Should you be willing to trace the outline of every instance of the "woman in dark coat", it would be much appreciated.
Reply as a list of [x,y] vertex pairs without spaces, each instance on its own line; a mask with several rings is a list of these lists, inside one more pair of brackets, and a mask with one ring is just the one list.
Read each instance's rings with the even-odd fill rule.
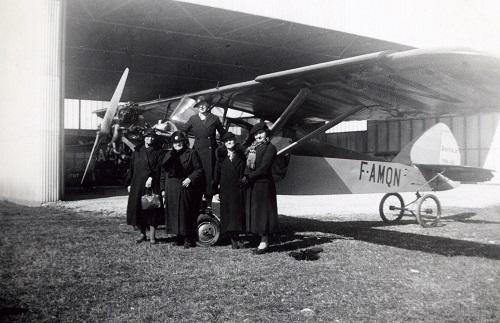
[[150,231],[150,243],[156,244],[155,232],[158,225],[164,224],[163,208],[150,210],[142,210],[141,203],[141,198],[146,192],[147,188],[152,188],[152,192],[160,195],[160,182],[161,164],[163,157],[163,153],[154,130],[150,128],[144,133],[144,145],[137,148],[133,153],[131,157],[130,166],[126,181],[129,193],[127,208],[127,224],[138,227],[140,231],[140,235],[136,242],[139,243],[146,240],[146,229],[149,225]]
[[246,192],[246,228],[248,232],[261,235],[261,241],[258,247],[255,251],[256,254],[262,254],[268,252],[268,235],[277,231],[278,227],[276,190],[272,175],[272,167],[277,155],[277,151],[274,145],[271,144],[269,138],[269,130],[265,122],[257,123],[251,130],[249,135],[254,136],[255,140],[252,144],[246,151],[247,158],[245,174],[242,178],[242,183],[247,187]]
[[165,198],[165,210],[166,232],[177,235],[179,239],[178,244],[182,244],[184,239],[184,247],[187,248],[195,246],[195,233],[198,215],[201,202],[202,190],[199,184],[202,182],[203,172],[203,168],[197,153],[188,147],[188,137],[183,131],[177,131],[172,134],[173,149],[166,154],[163,160],[161,172],[161,188],[162,194]]
[[228,132],[221,138],[224,145],[217,149],[216,154],[217,159],[215,168],[214,181],[215,185],[220,187],[219,195],[220,199],[220,209],[221,231],[224,233],[229,233],[231,236],[232,249],[238,249],[244,247],[239,238],[239,233],[244,231],[245,214],[244,203],[244,188],[240,182],[240,178],[243,176],[246,164],[246,157],[243,149],[235,141],[236,137],[232,132]]
[[226,132],[219,118],[211,113],[209,105],[206,101],[201,101],[194,106],[199,109],[199,113],[191,116],[188,120],[183,130],[186,132],[193,131],[195,139],[193,146],[193,149],[198,153],[204,170],[205,180],[203,193],[207,202],[208,207],[211,207],[214,193],[213,190],[213,174],[215,166],[215,152],[217,148],[216,135],[216,130],[222,138]]

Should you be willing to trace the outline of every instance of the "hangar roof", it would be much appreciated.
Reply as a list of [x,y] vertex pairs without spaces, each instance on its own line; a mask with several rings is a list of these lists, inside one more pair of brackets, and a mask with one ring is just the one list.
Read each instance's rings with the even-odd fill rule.
[[324,29],[286,21],[204,6],[174,1],[140,0],[68,0],[66,18],[65,97],[78,99],[109,100],[124,69],[130,67],[130,73],[121,101],[143,101],[172,96],[254,79],[258,75],[375,52],[387,50],[403,51],[412,48],[408,46],[333,30]]

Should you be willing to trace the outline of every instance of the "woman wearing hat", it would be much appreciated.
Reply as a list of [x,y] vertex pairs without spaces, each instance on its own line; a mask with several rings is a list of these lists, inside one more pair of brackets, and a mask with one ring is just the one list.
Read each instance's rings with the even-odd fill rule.
[[184,128],[185,132],[193,131],[195,139],[193,146],[193,148],[198,154],[202,163],[204,171],[205,179],[204,193],[208,206],[211,207],[214,193],[213,190],[213,174],[215,166],[215,152],[218,146],[216,140],[216,130],[222,138],[226,131],[218,117],[210,113],[211,106],[209,105],[207,101],[200,101],[194,106],[198,109],[199,113],[191,116],[188,120]]
[[144,145],[138,147],[133,153],[131,157],[130,166],[126,180],[129,194],[127,208],[127,224],[138,227],[140,231],[140,235],[136,241],[138,243],[146,241],[146,230],[149,225],[150,231],[150,244],[156,244],[155,232],[158,225],[164,224],[163,209],[142,210],[141,203],[141,198],[146,192],[148,188],[151,188],[153,193],[160,194],[160,182],[161,164],[163,157],[163,152],[154,129],[149,128],[144,134]]
[[277,155],[277,151],[274,145],[271,144],[269,136],[270,132],[266,124],[263,122],[257,124],[251,129],[250,134],[255,140],[252,144],[246,151],[247,156],[245,174],[240,181],[247,187],[246,192],[246,230],[252,233],[261,235],[261,241],[258,247],[255,251],[256,254],[262,254],[268,252],[268,235],[277,231],[278,225],[276,191],[275,185],[272,176],[272,167]]
[[219,198],[220,196],[220,210],[221,232],[228,233],[231,235],[231,243],[233,249],[238,249],[244,247],[239,238],[239,233],[244,231],[245,214],[244,203],[244,189],[239,180],[243,176],[246,164],[246,157],[244,151],[236,141],[235,135],[231,132],[227,132],[221,140],[225,145],[218,148],[216,152],[217,159],[215,168],[214,179],[215,186],[220,186]]
[[177,131],[172,134],[173,149],[166,154],[163,160],[161,172],[161,187],[162,195],[165,199],[165,210],[166,232],[170,234],[174,234],[178,236],[178,245],[184,243],[184,247],[187,248],[195,246],[195,234],[197,217],[199,212],[199,207],[201,203],[202,190],[199,184],[202,182],[203,168],[198,155],[195,151],[189,148],[189,142],[186,133],[181,131]]

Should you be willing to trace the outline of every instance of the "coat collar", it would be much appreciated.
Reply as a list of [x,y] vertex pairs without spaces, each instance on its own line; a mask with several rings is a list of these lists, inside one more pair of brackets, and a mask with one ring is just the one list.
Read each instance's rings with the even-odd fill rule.
[[207,128],[212,124],[215,122],[217,117],[211,113],[209,113],[204,121],[204,123],[201,119],[197,113],[196,118],[196,119],[198,123],[199,123],[205,127]]
[[[183,164],[189,160],[192,150],[189,148],[187,148],[179,157],[180,162]],[[163,164],[167,163],[167,162],[171,157],[172,159],[172,151],[170,151],[165,155]]]
[[182,164],[186,163],[189,159],[191,154],[191,150],[192,149],[188,148],[179,156],[179,159]]
[[237,167],[242,163],[242,159],[240,158],[236,155],[235,154],[235,158],[231,161],[230,161],[232,165],[236,168]]

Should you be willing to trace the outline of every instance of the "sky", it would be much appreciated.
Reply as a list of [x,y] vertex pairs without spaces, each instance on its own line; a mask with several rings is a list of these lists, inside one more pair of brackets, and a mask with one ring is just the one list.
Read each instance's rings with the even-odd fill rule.
[[389,41],[420,48],[445,47],[463,47],[500,56],[500,0],[335,0],[185,0],[181,1],[248,13],[300,23]]

